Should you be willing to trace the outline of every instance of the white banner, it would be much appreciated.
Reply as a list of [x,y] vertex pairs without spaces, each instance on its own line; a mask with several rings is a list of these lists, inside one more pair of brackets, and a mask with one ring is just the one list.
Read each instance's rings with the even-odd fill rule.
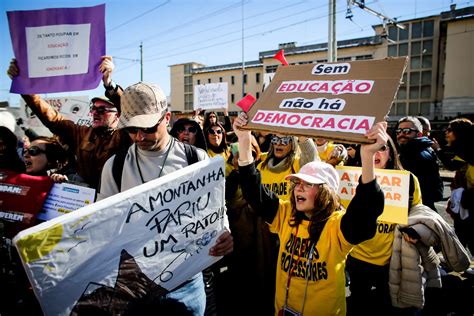
[[222,109],[228,107],[228,85],[226,81],[221,83],[213,83],[202,85],[198,85],[194,86],[194,109]]
[[166,293],[179,285],[221,258],[208,256],[209,249],[228,224],[225,212],[225,179],[224,160],[220,157],[199,162],[170,174],[23,231],[16,236],[13,241],[19,252],[25,269],[45,315],[68,315],[78,306],[115,313],[126,314],[128,304],[141,299],[151,293]]

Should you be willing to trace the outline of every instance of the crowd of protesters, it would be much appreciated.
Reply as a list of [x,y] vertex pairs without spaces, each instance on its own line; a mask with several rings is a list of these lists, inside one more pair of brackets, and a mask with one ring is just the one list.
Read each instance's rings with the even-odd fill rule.
[[[451,312],[473,314],[474,308],[467,298],[473,293],[472,274],[466,249],[474,254],[474,191],[473,123],[465,117],[451,121],[445,132],[447,146],[442,146],[429,136],[430,122],[422,117],[403,117],[391,133],[386,122],[377,122],[365,135],[373,144],[343,146],[328,139],[306,137],[241,129],[249,120],[244,112],[232,121],[224,110],[224,123],[220,122],[217,112],[196,112],[173,122],[164,93],[158,85],[141,82],[124,89],[112,81],[114,65],[110,56],[104,56],[100,66],[106,95],[91,99],[92,126],[81,126],[67,119],[38,95],[22,95],[26,105],[55,136],[47,138],[31,132],[29,142],[23,144],[9,128],[0,126],[0,169],[22,174],[50,177],[53,182],[74,182],[97,189],[97,200],[104,199],[192,164],[188,159],[187,148],[192,147],[198,161],[220,156],[224,157],[226,172],[226,208],[231,231],[221,235],[208,255],[224,256],[223,260],[193,277],[166,295],[157,297],[153,307],[158,309],[171,301],[181,304],[180,314],[191,315],[428,315],[436,309],[439,293],[431,294],[429,287],[443,289],[443,282],[451,270],[459,272],[472,285],[459,288],[460,296],[438,312],[443,316]],[[375,174],[375,168],[410,171],[408,214],[409,225],[399,225],[376,220],[384,208],[384,196]],[[42,314],[22,274],[17,291],[2,294],[10,299],[0,305],[0,315]],[[346,210],[337,193],[339,178],[335,168],[344,165],[361,167],[362,174],[354,197]],[[440,165],[455,172],[447,209],[454,222],[454,229],[439,215],[435,203],[443,199],[443,183],[439,171]],[[10,275],[20,275],[18,256],[3,251],[8,246],[3,235],[1,280],[15,284]],[[22,71],[12,59],[8,73],[11,78]],[[433,282],[415,282],[401,272],[409,269],[418,281],[428,279]],[[117,179],[113,168],[121,156],[121,171]],[[20,156],[17,150],[20,143],[23,148]]]

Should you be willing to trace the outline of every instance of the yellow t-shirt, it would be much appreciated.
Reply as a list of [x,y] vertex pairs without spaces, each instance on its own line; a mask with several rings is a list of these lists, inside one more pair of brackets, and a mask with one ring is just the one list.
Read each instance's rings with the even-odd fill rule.
[[[295,158],[293,165],[293,170],[291,167],[281,172],[277,173],[271,171],[267,166],[262,169],[262,162],[256,167],[261,173],[261,183],[278,195],[279,198],[285,200],[290,200],[290,181],[285,179],[286,176],[290,174],[297,173],[300,169],[299,158]],[[261,154],[261,160],[264,161],[267,157],[267,153]]]
[[[353,249],[350,254],[353,258],[379,266],[383,266],[389,264],[392,252],[392,248],[394,237],[394,229],[397,224],[380,221],[378,221],[376,233],[374,237],[356,245]],[[412,174],[414,182],[414,188],[412,206],[422,203],[422,200],[419,182],[416,176]]]
[[[340,211],[334,212],[327,222],[315,247],[310,244],[308,229],[309,221],[304,221],[298,227],[289,227],[288,220],[291,215],[291,202],[280,200],[280,205],[276,215],[270,227],[270,231],[279,235],[280,242],[276,278],[276,293],[275,302],[276,314],[284,307],[289,271],[293,271],[290,281],[287,306],[300,314],[304,303],[304,315],[346,315],[345,283],[345,260],[353,245],[346,241],[340,229],[340,223],[344,212]],[[312,251],[312,258],[308,268],[308,259]]]

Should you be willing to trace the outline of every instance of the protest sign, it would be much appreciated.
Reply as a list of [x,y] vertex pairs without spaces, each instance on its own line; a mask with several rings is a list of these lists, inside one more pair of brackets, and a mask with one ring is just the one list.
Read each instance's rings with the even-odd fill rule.
[[69,183],[55,183],[51,189],[43,205],[43,210],[36,216],[41,220],[48,220],[71,212],[94,202],[95,196],[95,189]]
[[99,84],[102,77],[99,67],[101,60],[101,56],[105,55],[105,4],[92,7],[74,8],[60,8],[25,11],[13,11],[7,12],[14,54],[20,71],[19,75],[13,78],[10,92],[26,94],[63,92],[95,89]]
[[[91,126],[92,118],[89,111],[89,106],[90,102],[88,96],[70,96],[68,97],[42,98],[43,100],[50,104],[54,108],[64,117],[72,121],[76,124],[82,126]],[[27,107],[24,100],[20,98],[20,106],[24,115],[23,117],[27,127],[34,129],[39,135],[48,136],[52,136],[52,133],[42,123],[29,107]]]
[[400,83],[407,62],[407,58],[388,58],[381,60],[372,60],[337,63],[321,63],[278,67],[277,71],[270,84],[249,111],[249,122],[244,129],[268,131],[275,133],[320,137],[353,143],[370,143],[364,135],[376,122],[384,121],[389,112]]
[[44,202],[54,182],[47,176],[34,176],[16,173],[12,171],[0,169],[0,223],[3,223],[4,236],[10,239],[14,237],[18,232],[35,224],[37,215],[41,210]]
[[209,249],[228,224],[225,212],[225,178],[224,161],[221,156],[200,162],[54,219],[21,232],[13,240],[22,260],[26,272],[45,315],[68,315],[72,312],[80,314],[86,310],[110,314],[135,314],[129,309],[141,300],[170,291],[221,258],[208,256]]
[[194,88],[194,109],[220,109],[228,107],[228,86],[226,81],[221,83],[214,83],[202,85],[196,85]]
[[[402,224],[406,225],[408,222],[409,187],[410,181],[408,171],[381,169],[376,169],[375,173],[379,184],[384,192],[385,200],[385,206],[383,212],[378,218],[379,221]],[[338,191],[342,203],[346,209],[355,193],[359,178],[361,174],[361,167],[353,167],[337,166],[336,168],[340,177],[340,183]]]

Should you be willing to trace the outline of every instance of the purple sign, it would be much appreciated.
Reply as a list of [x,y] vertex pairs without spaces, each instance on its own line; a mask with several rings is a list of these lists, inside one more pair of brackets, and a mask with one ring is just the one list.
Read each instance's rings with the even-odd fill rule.
[[20,71],[19,75],[13,78],[10,92],[24,94],[47,93],[88,90],[95,89],[100,83],[102,76],[99,70],[101,56],[105,55],[105,3],[94,7],[72,8],[61,8],[27,11],[15,11],[7,12],[14,54]]

